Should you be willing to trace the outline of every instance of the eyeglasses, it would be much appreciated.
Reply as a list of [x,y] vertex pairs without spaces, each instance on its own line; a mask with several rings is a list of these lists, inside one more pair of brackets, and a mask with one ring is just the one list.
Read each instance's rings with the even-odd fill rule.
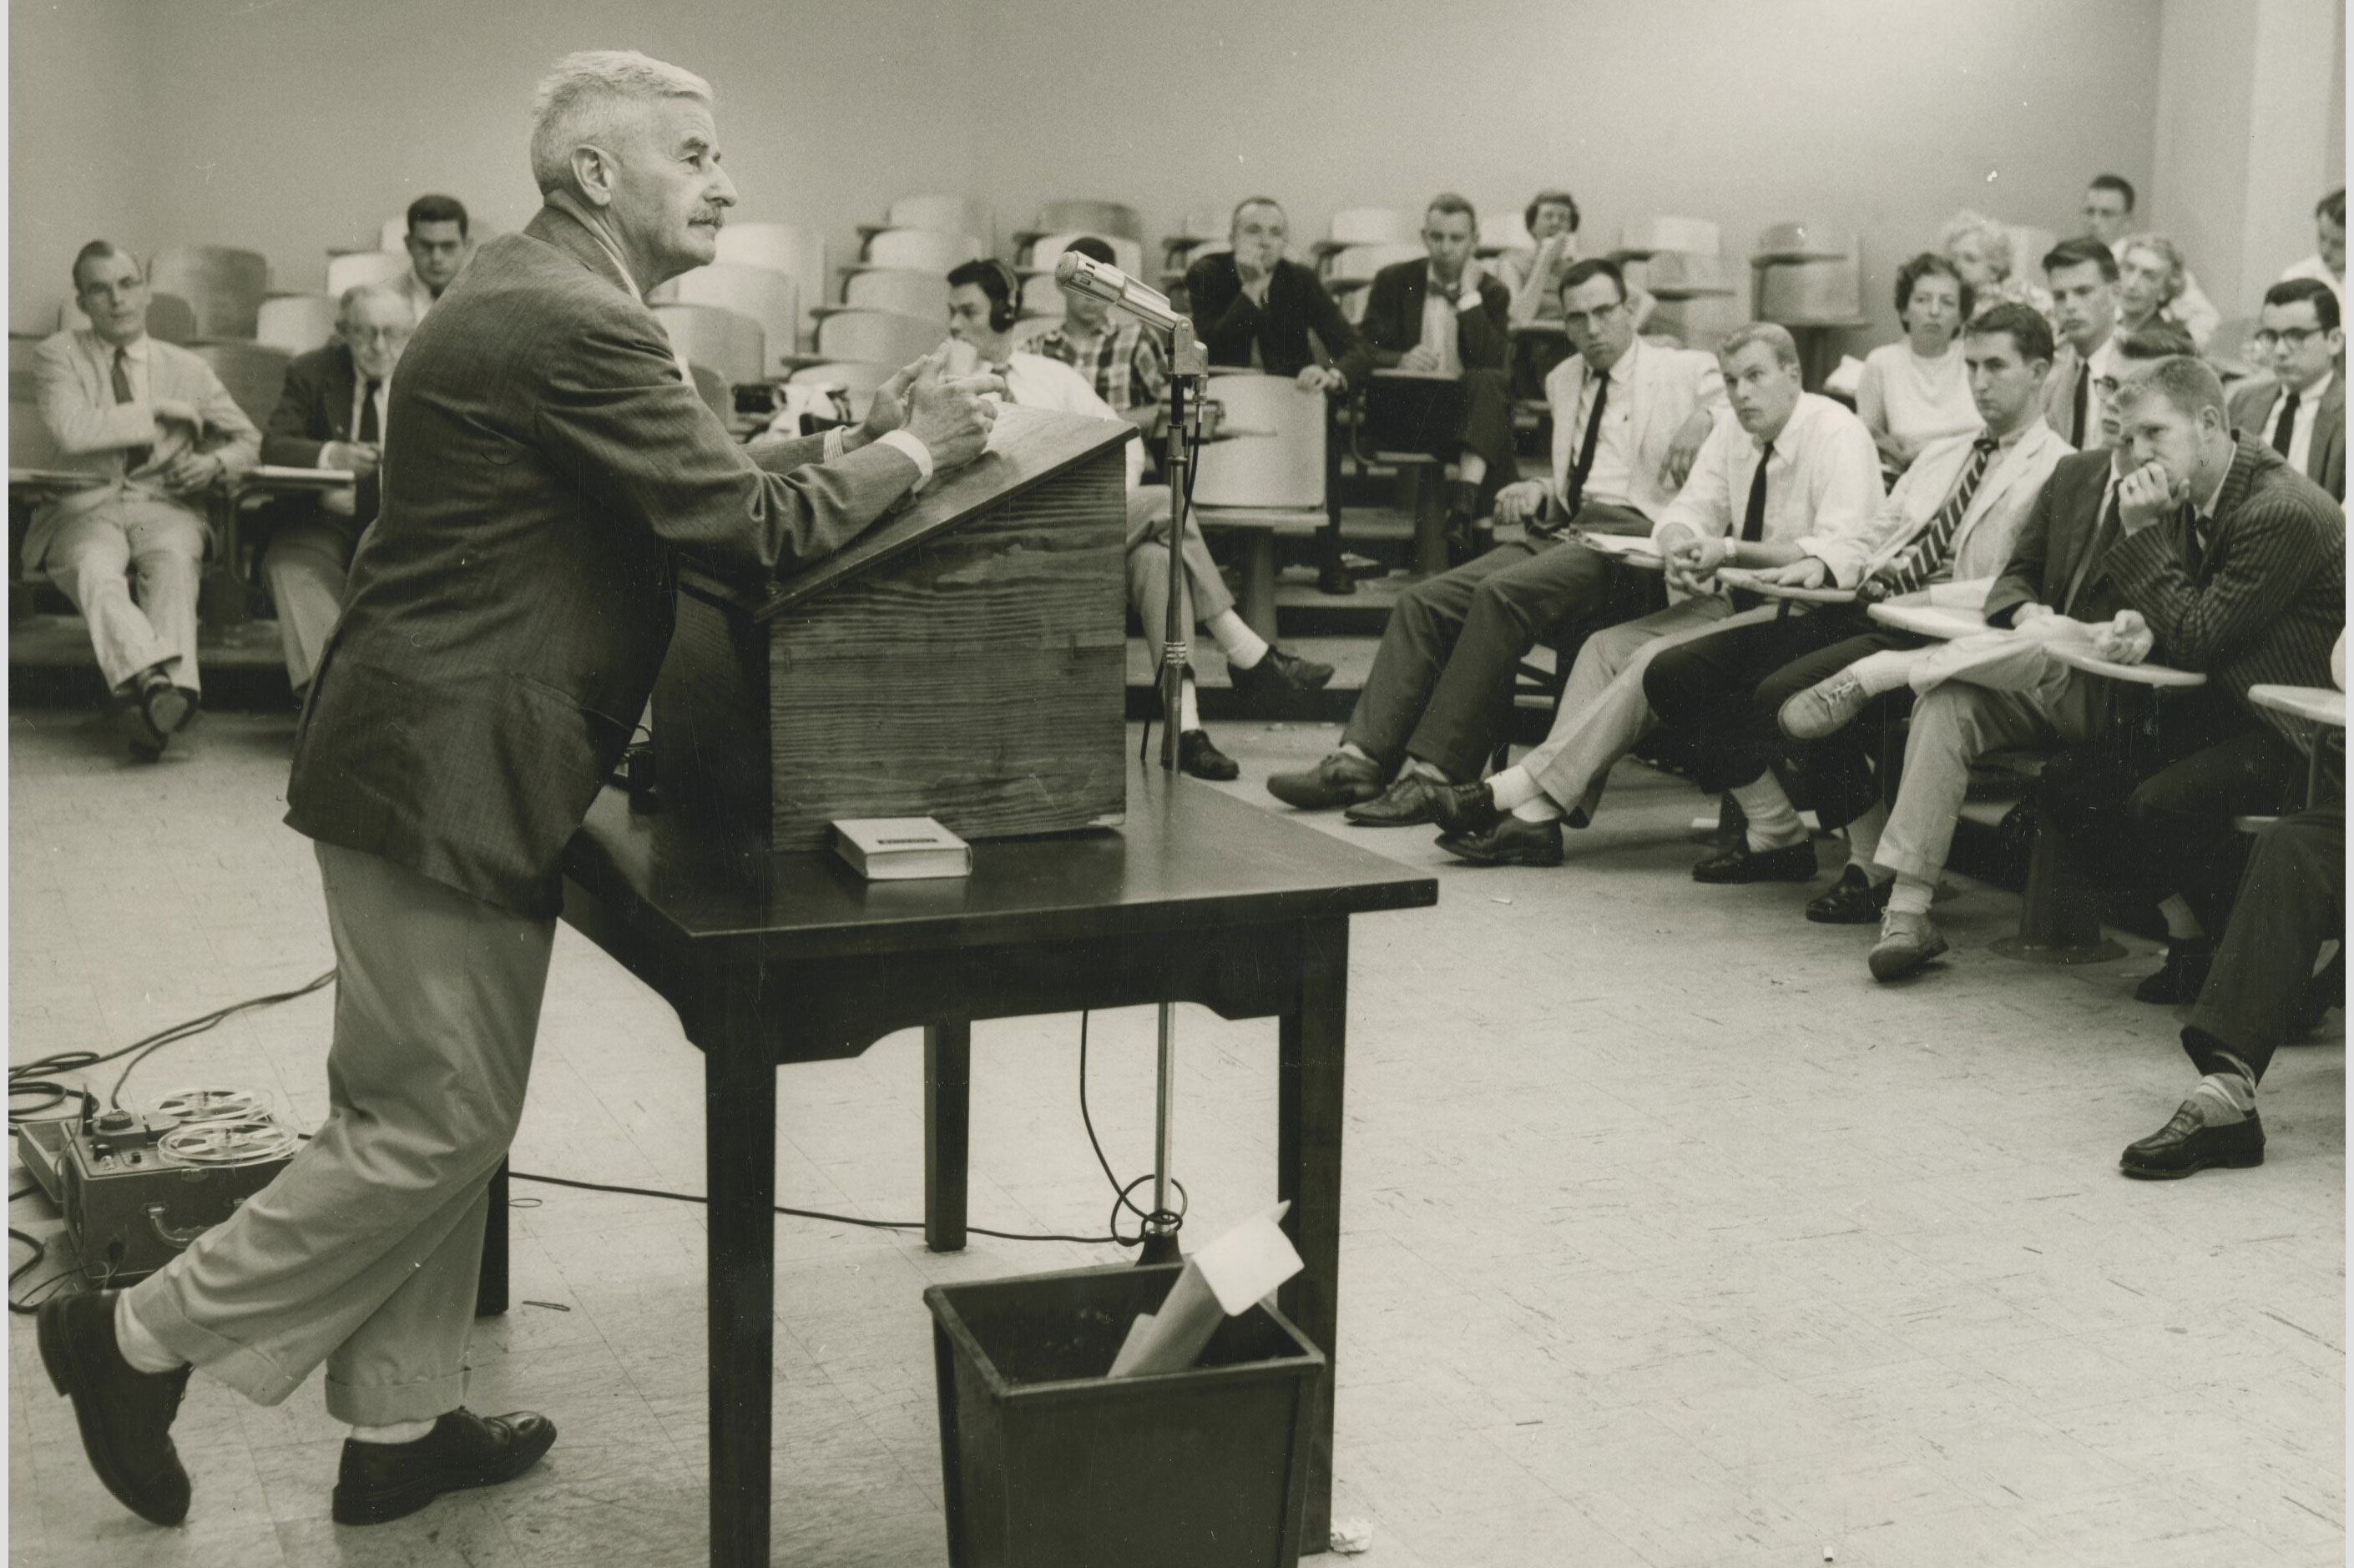
[[2252,346],[2268,352],[2285,346],[2292,351],[2299,349],[2312,338],[2321,335],[2324,329],[2317,327],[2259,331],[2252,335],[2249,341]]

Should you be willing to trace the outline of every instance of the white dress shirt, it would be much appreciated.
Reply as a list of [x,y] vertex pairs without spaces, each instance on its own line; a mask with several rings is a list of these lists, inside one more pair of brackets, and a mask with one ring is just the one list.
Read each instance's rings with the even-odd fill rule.
[[[2319,407],[2330,390],[2335,372],[2326,372],[2311,387],[2296,392],[2298,402],[2285,458],[2289,465],[2298,473],[2309,473],[2310,450]],[[2285,413],[2290,389],[2284,386],[2274,408],[2268,428],[2261,438],[2266,446],[2275,445],[2279,420]]]
[[[1804,393],[1774,443],[1767,478],[1761,542],[1793,544],[1801,554],[1827,560],[1840,587],[1854,586],[1857,556],[1837,546],[1867,532],[1884,496],[1878,450],[1869,430],[1855,414],[1829,397]],[[1739,537],[1763,446],[1729,412],[1720,415],[1681,490],[1653,528],[1654,540],[1679,525],[1702,537]]]
[[1605,380],[1609,387],[1584,491],[1584,501],[1633,507],[1634,442],[1632,424],[1635,399],[1633,387],[1638,358],[1645,349],[1642,339],[1636,337],[1604,377],[1585,376],[1575,406],[1567,418],[1566,463],[1557,480],[1565,488],[1582,449],[1595,397]]
[[1417,345],[1432,347],[1438,355],[1437,373],[1457,376],[1463,370],[1459,349],[1458,311],[1479,304],[1480,295],[1468,266],[1451,291],[1432,270],[1428,275],[1422,316],[1421,332]]
[[[1024,407],[1040,408],[1087,417],[1123,422],[1120,417],[1073,367],[1058,360],[1024,351],[1013,351],[1001,373],[1007,385],[1006,400]],[[1134,490],[1141,483],[1143,470],[1142,442],[1132,440],[1124,443],[1128,489]]]

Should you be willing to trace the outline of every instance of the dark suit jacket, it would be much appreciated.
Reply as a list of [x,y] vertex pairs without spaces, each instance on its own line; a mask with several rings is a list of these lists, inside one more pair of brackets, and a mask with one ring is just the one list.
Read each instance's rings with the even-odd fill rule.
[[[2342,371],[2334,374],[2318,408],[2309,444],[2306,475],[2342,503],[2345,493],[2345,376]],[[2230,397],[2228,411],[2232,427],[2255,443],[2269,445],[2273,418],[2283,390],[2279,383],[2269,376],[2253,377],[2236,387]]]
[[2105,448],[2062,457],[2046,481],[2013,544],[2009,561],[1988,593],[1983,613],[1990,625],[2009,628],[2020,606],[2035,602],[2063,610],[2083,621],[2106,621],[2126,604],[2108,575],[2103,561],[2088,568],[2073,608],[2063,602],[2097,528],[2112,457]]
[[2328,686],[2330,649],[2344,626],[2344,514],[2326,493],[2267,447],[2243,440],[2218,499],[2213,535],[2194,572],[2182,526],[2169,521],[2153,524],[2113,546],[2105,564],[2131,605],[2144,615],[2156,637],[2155,658],[2177,668],[2205,673],[2246,711],[2303,748],[2310,744],[2309,724],[2247,703],[2247,689],[2256,683]]
[[[1360,330],[1361,348],[1342,367],[1353,386],[1362,386],[1370,369],[1394,367],[1420,340],[1428,285],[1428,261],[1416,259],[1382,269],[1372,281]],[[1483,273],[1479,283],[1480,307],[1458,313],[1458,355],[1465,369],[1500,369],[1510,361],[1511,343],[1509,329],[1510,292],[1498,278]]]
[[837,548],[864,529],[917,477],[911,460],[881,443],[817,466],[818,439],[740,447],[679,374],[664,331],[583,225],[548,207],[520,233],[487,241],[413,335],[390,390],[381,511],[354,558],[346,607],[323,654],[296,739],[287,821],[307,836],[381,856],[479,898],[535,917],[553,917],[561,903],[557,859],[625,747],[647,701],[672,630],[673,555],[682,546],[748,585]]
[[[281,396],[262,433],[261,462],[306,469],[317,466],[321,450],[327,442],[355,440],[350,422],[358,378],[349,349],[342,344],[331,344],[295,357],[287,366]],[[354,518],[360,526],[374,517],[380,503],[379,481],[372,477],[355,486]]]
[[[1269,374],[1292,377],[1311,364],[1335,368],[1358,347],[1358,334],[1312,270],[1290,260],[1278,261],[1263,308],[1245,295],[1231,252],[1218,252],[1195,261],[1186,274],[1188,303],[1197,336],[1213,366],[1248,366],[1253,341],[1257,343],[1264,367]],[[1309,340],[1311,328],[1322,345],[1320,356]]]

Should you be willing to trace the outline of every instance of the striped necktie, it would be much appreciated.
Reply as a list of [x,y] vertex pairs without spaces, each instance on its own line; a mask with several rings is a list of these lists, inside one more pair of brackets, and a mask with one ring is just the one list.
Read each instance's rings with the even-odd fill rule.
[[1950,567],[1950,544],[1984,477],[1999,444],[1995,439],[1984,436],[1973,444],[1971,458],[1946,499],[1920,536],[1900,556],[1873,571],[1873,579],[1884,584],[1891,597],[1915,591]]

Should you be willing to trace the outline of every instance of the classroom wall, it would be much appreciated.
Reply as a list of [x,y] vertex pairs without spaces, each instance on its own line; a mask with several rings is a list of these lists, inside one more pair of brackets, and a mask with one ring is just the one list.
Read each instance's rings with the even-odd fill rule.
[[67,4],[12,5],[8,16],[10,185],[9,268],[12,330],[48,332],[56,328],[58,306],[70,294],[70,259],[88,239],[104,236],[143,254],[155,244],[143,79],[151,54],[141,35],[139,0],[74,0]]
[[[57,302],[24,236],[118,229],[140,241],[229,240],[266,251],[280,288],[320,288],[328,247],[371,244],[377,222],[428,188],[457,193],[497,229],[517,227],[536,205],[523,152],[532,81],[556,54],[584,46],[641,47],[712,78],[743,218],[799,218],[827,230],[841,260],[891,196],[917,189],[972,190],[991,199],[1007,231],[1049,195],[1101,195],[1135,202],[1153,233],[1260,188],[1285,198],[1303,247],[1340,206],[1417,206],[1438,188],[1458,187],[1484,207],[1520,205],[1537,185],[1567,184],[1586,206],[1588,250],[1608,249],[1624,222],[1659,212],[1714,217],[1737,263],[1766,224],[1802,217],[1861,233],[1873,339],[1894,330],[1887,280],[1959,205],[2065,231],[2087,173],[2106,166],[2143,182],[2152,174],[2160,76],[2158,0],[1983,0],[1928,7],[1869,0],[1669,0],[1609,11],[1545,0],[1504,0],[1444,11],[1328,0],[1197,0],[1178,14],[991,0],[873,0],[856,6],[782,8],[751,0],[656,7],[604,0],[533,6],[346,0],[149,0],[128,29],[129,0],[65,0],[55,11],[16,8],[10,75],[18,134],[13,164],[12,324],[24,331]],[[126,81],[142,81],[141,109],[87,134],[88,93],[121,108]]]

